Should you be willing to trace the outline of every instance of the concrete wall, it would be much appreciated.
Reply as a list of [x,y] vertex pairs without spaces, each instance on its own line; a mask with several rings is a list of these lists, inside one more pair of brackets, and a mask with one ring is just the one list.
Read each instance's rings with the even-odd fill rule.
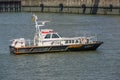
[[[21,0],[21,5],[23,6],[22,10],[25,11],[34,11],[49,12],[60,12],[75,13],[90,14],[120,14],[120,0]],[[40,4],[43,4],[41,7]],[[62,6],[59,5],[62,4]]]
[[95,4],[96,1],[99,5],[99,6],[103,6],[101,7],[105,6],[109,6],[111,4],[114,6],[118,6],[116,7],[120,6],[120,0],[20,0],[22,1],[22,5],[36,6],[39,6],[41,3],[47,6],[57,6],[61,3],[65,6],[81,6],[82,4],[86,4],[86,6],[91,6]]

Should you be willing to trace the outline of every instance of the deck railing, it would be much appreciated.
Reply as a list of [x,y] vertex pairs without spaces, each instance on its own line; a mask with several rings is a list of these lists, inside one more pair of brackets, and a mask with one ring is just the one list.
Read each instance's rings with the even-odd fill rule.
[[97,38],[94,36],[90,37],[81,37],[67,38],[53,39],[47,39],[36,41],[27,39],[26,41],[25,39],[25,46],[47,46],[60,45],[68,45],[81,44],[90,44],[95,42],[96,40],[97,42]]

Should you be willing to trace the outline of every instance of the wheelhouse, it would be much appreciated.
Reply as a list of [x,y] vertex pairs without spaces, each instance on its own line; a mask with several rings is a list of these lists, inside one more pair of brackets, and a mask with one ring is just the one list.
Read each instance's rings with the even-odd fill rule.
[[39,34],[41,35],[43,39],[54,39],[61,38],[61,37],[58,33],[53,31],[53,29],[42,29]]
[[61,36],[56,33],[50,33],[46,34],[47,35],[43,38],[46,39],[54,39],[61,38]]

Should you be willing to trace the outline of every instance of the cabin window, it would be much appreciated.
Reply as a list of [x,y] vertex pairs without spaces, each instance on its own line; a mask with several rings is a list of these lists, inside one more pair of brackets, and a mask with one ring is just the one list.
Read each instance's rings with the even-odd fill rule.
[[79,43],[78,39],[77,41],[76,39],[75,43]]
[[74,40],[72,40],[72,43],[74,43]]
[[52,34],[52,38],[58,38],[60,37],[56,34]]
[[68,44],[68,40],[66,40],[65,43]]
[[71,41],[70,39],[68,43],[71,43]]
[[46,39],[50,38],[50,34],[48,34],[45,36],[45,40]]

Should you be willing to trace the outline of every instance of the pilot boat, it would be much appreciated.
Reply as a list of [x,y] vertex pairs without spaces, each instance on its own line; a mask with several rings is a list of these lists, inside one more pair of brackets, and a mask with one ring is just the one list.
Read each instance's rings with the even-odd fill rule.
[[32,40],[23,38],[13,39],[12,42],[9,47],[10,49],[10,53],[19,54],[29,54],[34,53],[32,54],[37,53],[45,53],[56,52],[60,52],[77,51],[82,51],[95,50],[104,42],[100,41],[97,41],[96,36],[86,36],[72,37],[68,38],[70,37],[62,37],[57,33],[59,32],[56,32],[52,29],[42,29],[43,26],[45,26],[45,23],[50,21],[38,21],[38,17],[35,15],[33,15],[33,19],[35,24],[36,31],[35,29],[34,39]]

